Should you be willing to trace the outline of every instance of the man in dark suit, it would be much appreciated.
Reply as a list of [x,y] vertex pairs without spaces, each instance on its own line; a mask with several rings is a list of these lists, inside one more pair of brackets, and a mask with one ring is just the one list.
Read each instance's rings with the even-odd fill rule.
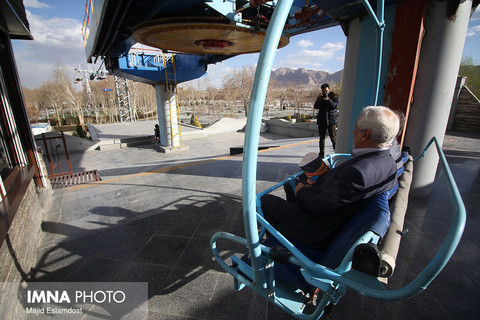
[[323,158],[325,155],[325,137],[327,130],[334,150],[336,145],[337,119],[337,115],[339,103],[339,96],[329,89],[331,88],[328,83],[321,84],[321,92],[317,98],[314,104],[314,109],[318,109],[317,117],[317,121],[319,136],[319,156]]
[[362,205],[364,201],[379,193],[392,189],[396,183],[396,164],[390,153],[389,148],[399,129],[399,121],[397,115],[385,107],[374,106],[365,108],[358,119],[353,132],[354,141],[352,153],[353,158],[336,167],[313,185],[309,185],[299,182],[296,187],[296,202],[287,201],[275,196],[267,195],[262,198],[262,209],[265,219],[271,223],[276,229],[289,239],[299,241],[317,249],[325,249],[338,232]]

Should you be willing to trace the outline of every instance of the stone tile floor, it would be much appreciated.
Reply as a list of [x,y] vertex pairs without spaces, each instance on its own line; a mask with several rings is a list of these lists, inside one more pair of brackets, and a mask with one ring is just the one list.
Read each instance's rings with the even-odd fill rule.
[[[50,209],[42,224],[44,236],[36,269],[33,278],[37,281],[93,282],[108,281],[148,282],[149,319],[292,319],[287,314],[261,299],[247,288],[239,292],[234,291],[232,278],[213,261],[208,239],[217,231],[225,231],[244,236],[241,209],[241,156],[228,156],[228,147],[243,145],[243,132],[188,140],[190,151],[168,154],[157,153],[152,147],[131,148],[72,155],[73,171],[98,169],[103,181],[99,183],[54,190]],[[448,265],[425,291],[410,299],[392,302],[375,300],[348,290],[328,319],[475,319],[480,313],[480,268],[480,210],[478,196],[480,189],[480,141],[478,136],[449,134],[445,139],[444,149],[467,208],[468,222],[461,243]],[[444,184],[435,183],[432,195],[428,199],[411,196],[405,227],[410,229],[401,246],[395,275],[390,279],[389,287],[398,287],[415,277],[438,247],[446,232],[451,214]],[[262,141],[280,147],[260,152],[258,166],[258,191],[273,184],[296,170],[302,154],[318,150],[318,141],[310,139],[281,139],[265,136]],[[230,244],[221,253],[227,256],[239,249]],[[94,314],[89,314],[87,319],[97,319]]]

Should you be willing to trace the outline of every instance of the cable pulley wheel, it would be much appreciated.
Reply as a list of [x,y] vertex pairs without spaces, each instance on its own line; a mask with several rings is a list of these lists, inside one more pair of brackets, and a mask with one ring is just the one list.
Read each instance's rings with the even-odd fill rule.
[[[191,53],[231,55],[249,53],[260,52],[266,33],[263,31],[250,29],[230,24],[214,22],[173,22],[169,19],[164,20],[162,19],[148,22],[137,25],[133,30],[132,36],[134,40],[145,45],[156,47],[161,49]],[[282,36],[279,43],[279,48],[286,46],[289,42],[289,37]]]

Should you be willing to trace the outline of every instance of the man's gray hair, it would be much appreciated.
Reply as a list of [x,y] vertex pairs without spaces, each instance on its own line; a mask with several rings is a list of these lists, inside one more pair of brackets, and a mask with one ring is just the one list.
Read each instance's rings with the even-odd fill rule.
[[362,110],[362,112],[358,120],[357,125],[358,129],[362,130],[369,129],[370,131],[370,137],[371,141],[377,144],[379,148],[385,148],[390,146],[394,138],[396,138],[399,128],[399,120],[397,115],[393,111],[386,107],[382,106],[368,106]]

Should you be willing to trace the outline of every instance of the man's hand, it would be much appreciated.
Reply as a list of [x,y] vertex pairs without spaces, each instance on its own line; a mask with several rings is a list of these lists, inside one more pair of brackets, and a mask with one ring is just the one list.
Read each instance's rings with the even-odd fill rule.
[[303,188],[308,186],[308,185],[301,182],[298,182],[296,186],[295,193],[296,194],[297,194],[299,190]]

